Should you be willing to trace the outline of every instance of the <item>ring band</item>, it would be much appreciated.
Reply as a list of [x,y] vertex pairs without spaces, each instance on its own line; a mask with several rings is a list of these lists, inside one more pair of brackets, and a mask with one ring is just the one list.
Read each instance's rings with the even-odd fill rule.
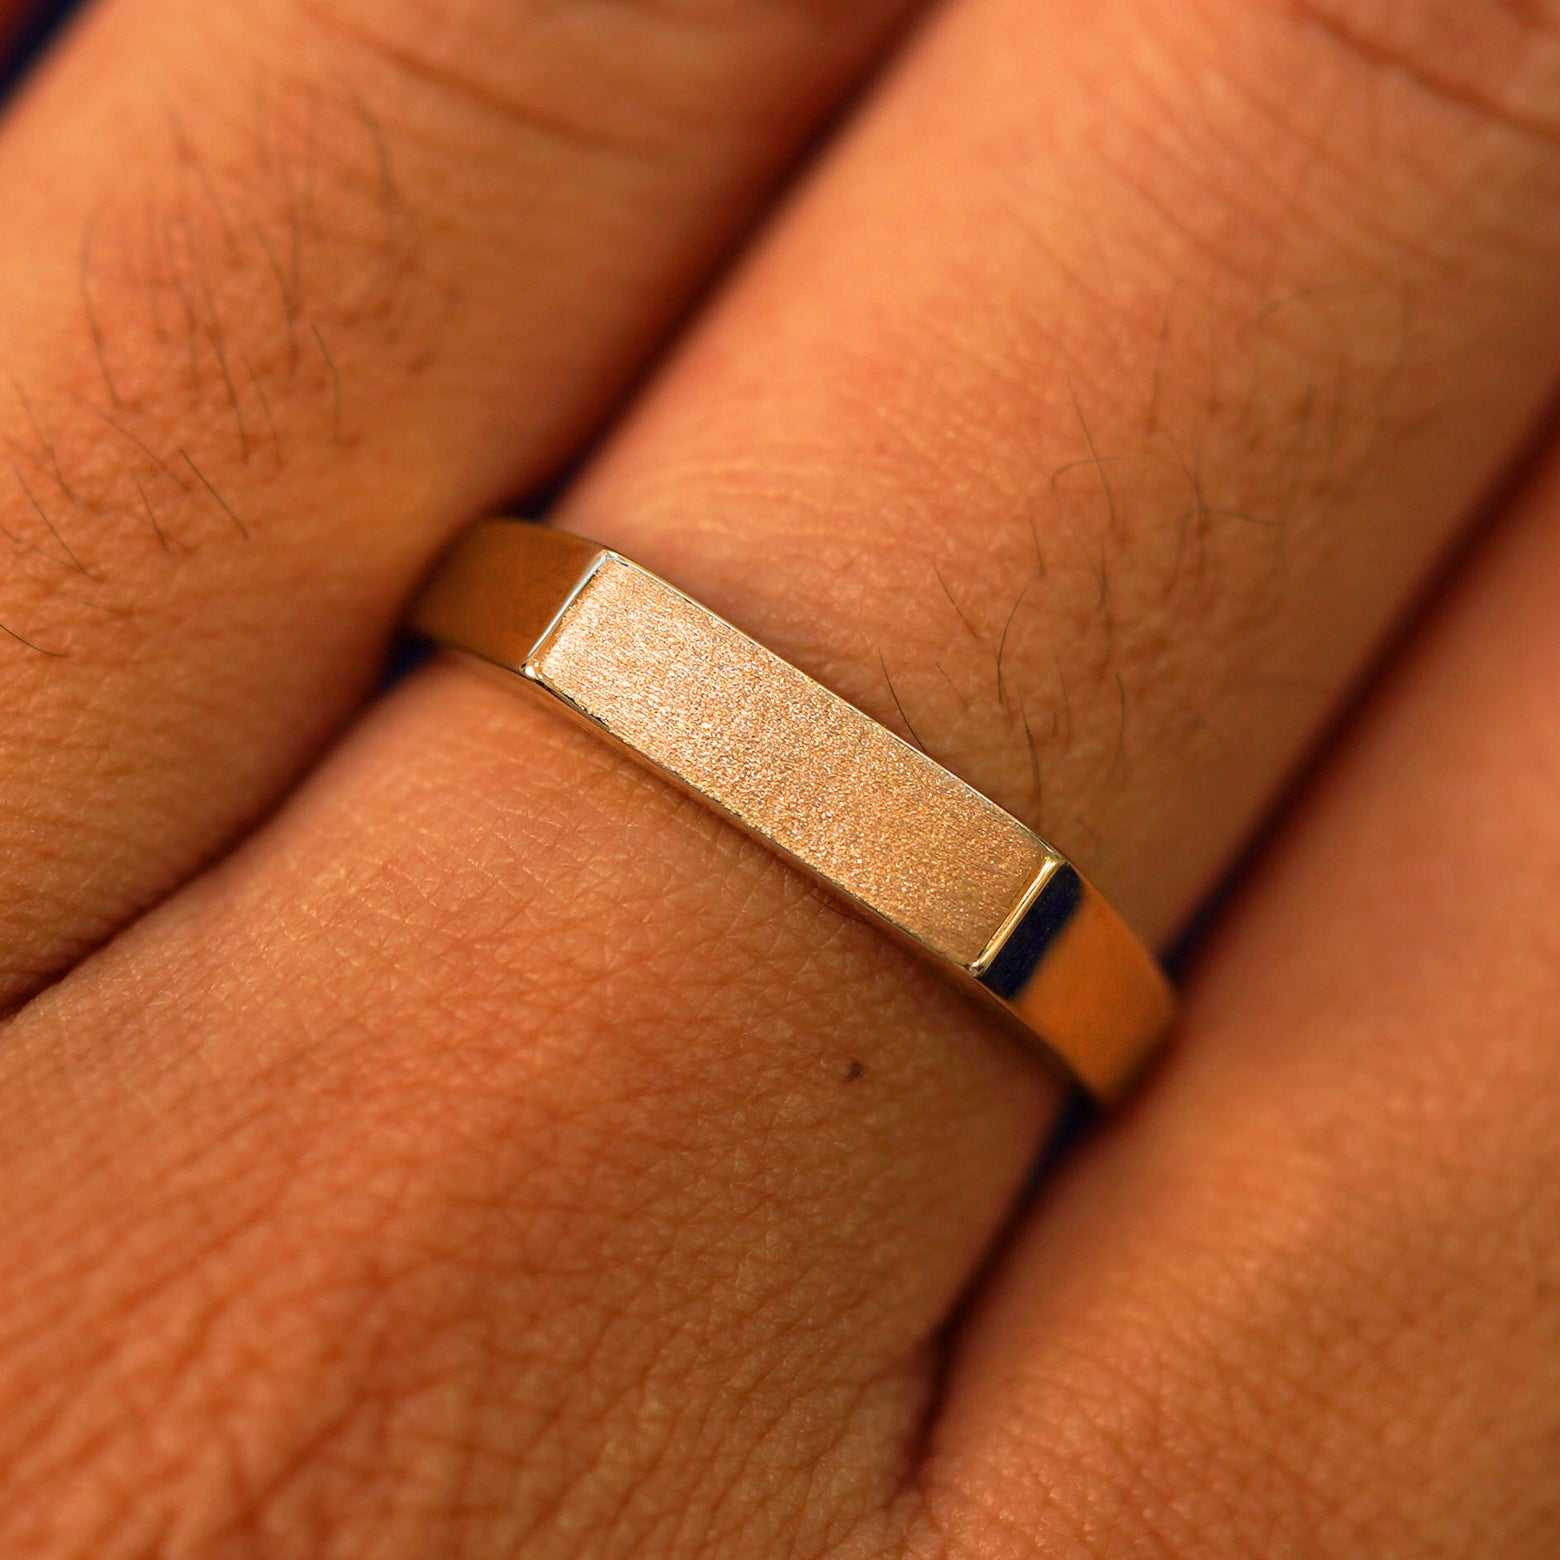
[[1060,852],[932,759],[649,571],[598,544],[534,522],[494,517],[470,526],[439,565],[412,610],[412,627],[433,639],[504,669],[550,694],[576,716],[806,870],[872,918],[954,971],[963,986],[1019,1023],[1038,1049],[1105,1103],[1120,1098],[1171,1021],[1174,998],[1157,963],[1098,892]]

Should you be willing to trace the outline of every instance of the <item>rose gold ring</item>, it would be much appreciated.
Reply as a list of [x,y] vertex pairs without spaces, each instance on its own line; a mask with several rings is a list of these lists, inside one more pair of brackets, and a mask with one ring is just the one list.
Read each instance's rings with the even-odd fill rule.
[[496,517],[472,525],[438,566],[413,610],[412,627],[438,641],[505,669],[804,869],[852,905],[948,969],[968,991],[1017,1023],[1039,1051],[1104,1102],[1119,1099],[1171,1021],[1174,997],[1157,963],[1098,892],[1060,852],[933,760],[657,576],[599,544],[533,522]]

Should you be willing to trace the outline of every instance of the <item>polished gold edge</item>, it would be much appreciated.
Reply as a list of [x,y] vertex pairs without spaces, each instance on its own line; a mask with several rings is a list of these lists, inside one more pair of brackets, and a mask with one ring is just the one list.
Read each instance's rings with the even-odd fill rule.
[[1028,913],[1066,858],[1043,838],[1031,830],[1034,839],[1049,854],[1040,869],[1000,924],[977,959],[961,967],[977,979],[988,971],[1019,924]]
[[[553,641],[570,609],[591,584],[609,560],[635,567],[629,561],[610,549],[602,548],[586,570],[564,596],[555,612],[537,637],[531,649],[515,671],[582,715],[565,695],[548,683],[538,672],[539,665]],[[585,716],[594,729],[602,729],[599,723]]]

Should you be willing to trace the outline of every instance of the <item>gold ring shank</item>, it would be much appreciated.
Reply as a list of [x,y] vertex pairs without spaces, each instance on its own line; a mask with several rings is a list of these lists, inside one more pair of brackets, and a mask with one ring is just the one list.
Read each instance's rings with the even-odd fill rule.
[[1077,868],[1024,825],[915,748],[652,573],[596,543],[528,521],[497,517],[470,526],[438,567],[412,611],[414,629],[504,669],[551,695],[573,714],[803,868],[865,913],[954,971],[967,989],[1017,1022],[1039,1049],[1104,1102],[1119,1098],[1171,1021],[1174,999],[1156,962]]

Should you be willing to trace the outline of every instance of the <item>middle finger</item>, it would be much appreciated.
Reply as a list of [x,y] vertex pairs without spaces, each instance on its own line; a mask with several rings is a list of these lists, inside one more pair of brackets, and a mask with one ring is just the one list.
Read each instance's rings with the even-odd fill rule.
[[[1343,43],[1304,9],[1124,0],[1032,8],[1016,0],[973,0],[945,19],[632,424],[573,496],[562,521],[661,570],[942,760],[1079,859],[1153,940],[1168,934],[1216,874],[1487,485],[1522,446],[1560,371],[1560,109],[1529,123],[1524,105],[1560,102],[1560,37],[1488,3],[1397,52]],[[1510,91],[1479,100],[1421,83],[1458,63],[1466,38]]]

